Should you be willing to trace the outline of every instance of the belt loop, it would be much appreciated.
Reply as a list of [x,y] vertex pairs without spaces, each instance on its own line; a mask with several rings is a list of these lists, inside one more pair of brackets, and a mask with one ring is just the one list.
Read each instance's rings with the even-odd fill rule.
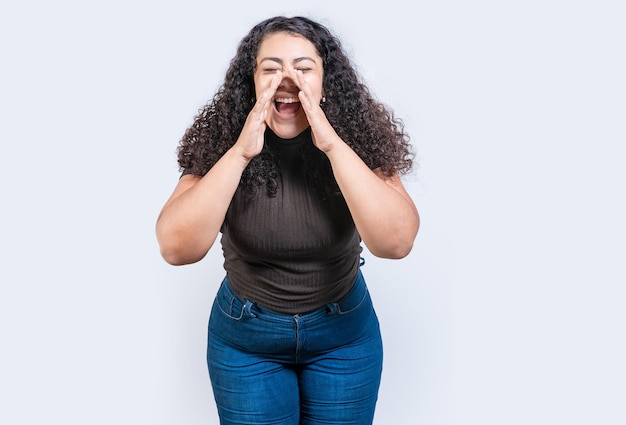
[[244,306],[243,305],[243,310],[244,316],[255,318],[256,316],[251,310],[251,309],[253,305],[252,301],[246,300]]
[[339,307],[338,303],[335,302],[327,304],[327,310],[328,308],[327,315],[329,316],[337,313],[339,309]]

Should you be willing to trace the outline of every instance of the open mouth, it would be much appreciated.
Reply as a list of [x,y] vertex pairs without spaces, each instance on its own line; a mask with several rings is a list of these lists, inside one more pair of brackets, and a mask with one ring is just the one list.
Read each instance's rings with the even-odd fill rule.
[[292,115],[298,112],[301,106],[300,102],[298,98],[288,97],[283,97],[281,98],[275,98],[274,103],[276,111],[281,115]]

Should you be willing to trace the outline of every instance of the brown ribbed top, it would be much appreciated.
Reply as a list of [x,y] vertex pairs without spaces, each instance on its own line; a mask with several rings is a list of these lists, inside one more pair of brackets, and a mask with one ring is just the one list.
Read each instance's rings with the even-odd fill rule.
[[231,287],[236,294],[274,311],[292,314],[308,312],[340,298],[348,292],[355,280],[361,252],[360,238],[344,199],[341,195],[326,195],[323,200],[307,177],[300,156],[304,143],[312,143],[310,127],[294,139],[281,139],[270,130],[266,131],[266,143],[277,155],[280,172],[277,195],[271,198],[261,189],[252,200],[246,200],[243,191],[237,190],[228,210],[222,230],[221,242],[225,259],[224,264]]

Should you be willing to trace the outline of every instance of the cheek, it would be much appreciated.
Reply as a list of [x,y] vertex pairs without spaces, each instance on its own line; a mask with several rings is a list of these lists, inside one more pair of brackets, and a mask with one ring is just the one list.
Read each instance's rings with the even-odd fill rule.
[[261,76],[255,76],[254,79],[255,93],[257,98],[259,98],[265,87],[266,87],[270,84],[272,76],[263,75],[259,75]]
[[307,75],[306,74],[305,79],[306,82],[313,91],[313,92],[318,93],[319,93],[321,97],[322,90],[322,86],[323,86],[321,77],[317,75]]

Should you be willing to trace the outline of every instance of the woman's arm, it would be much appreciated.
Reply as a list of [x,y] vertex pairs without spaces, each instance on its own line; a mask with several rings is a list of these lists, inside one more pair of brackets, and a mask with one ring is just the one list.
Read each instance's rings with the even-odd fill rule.
[[324,152],[330,160],[335,178],[351,212],[358,231],[367,248],[376,256],[388,258],[401,258],[409,254],[418,231],[420,221],[418,211],[397,175],[387,177],[379,170],[372,171],[361,159],[337,134],[328,121],[319,104],[320,94],[312,92],[301,71],[289,70],[290,75],[294,78],[300,88],[299,97],[312,130],[313,141],[317,148]]
[[228,208],[247,163],[246,159],[238,155],[232,148],[226,153],[204,177],[188,175],[181,177],[174,191],[163,207],[157,220],[156,231],[162,257],[170,264],[179,265],[194,263],[202,259],[211,247],[216,239]]
[[243,172],[251,159],[260,153],[263,147],[266,125],[264,120],[280,80],[277,76],[270,81],[247,118],[242,131],[235,145],[223,155],[204,177],[188,175],[181,177],[175,189],[160,212],[156,225],[156,232],[162,257],[170,264],[179,265],[194,263],[202,259],[211,247],[216,239],[233,196],[239,184]]
[[335,178],[350,210],[358,231],[363,241],[371,253],[379,257],[390,258],[402,258],[409,254],[418,231],[420,222],[418,211],[398,176],[387,177],[379,169],[371,171],[354,151],[338,137],[326,153],[331,163]]

